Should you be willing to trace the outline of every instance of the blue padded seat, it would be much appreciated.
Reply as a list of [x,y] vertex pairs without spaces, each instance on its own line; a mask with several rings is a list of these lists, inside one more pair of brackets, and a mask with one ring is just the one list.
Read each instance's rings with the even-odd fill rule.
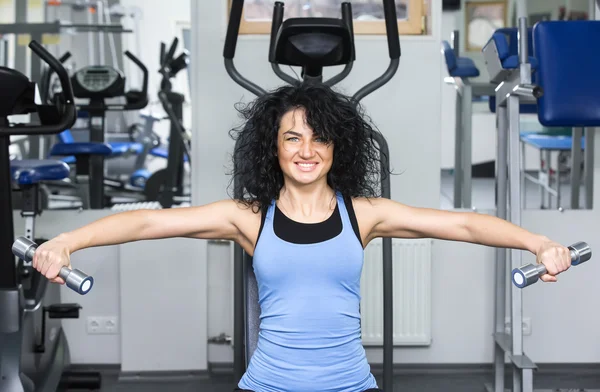
[[[542,134],[534,132],[522,132],[520,136],[521,141],[534,147],[540,150],[569,151],[572,149],[572,136],[556,135]],[[581,138],[581,149],[585,149],[585,138]]]
[[[516,69],[519,65],[518,28],[503,28],[495,30],[495,31],[490,39],[494,41],[498,52],[498,56],[504,69]],[[538,68],[538,61],[534,55],[533,44],[533,29],[528,27],[528,48],[529,62],[533,71]]]
[[[137,154],[141,154],[143,150],[143,146],[141,143],[133,142],[110,142],[106,143],[111,147],[111,152],[110,157],[117,157],[129,153]],[[74,144],[75,140],[72,135],[70,130],[67,129],[59,134],[58,137],[59,142],[63,144]],[[74,163],[75,159],[74,157],[67,157],[62,160],[68,163]]]
[[64,162],[56,160],[12,160],[10,163],[10,171],[12,180],[19,185],[29,185],[38,183],[42,181],[55,181],[64,179],[69,176],[69,166]]
[[137,154],[141,154],[143,150],[143,146],[141,143],[133,142],[108,142],[112,150],[111,157],[123,155],[129,153]]
[[[168,158],[168,149],[158,147],[151,150],[150,150],[149,154],[152,156],[162,158]],[[187,154],[184,154],[184,162],[188,162],[188,159]]]
[[448,74],[453,77],[459,77],[463,78],[474,77],[478,77],[480,74],[472,59],[464,57],[457,57],[454,51],[450,45],[447,41],[442,41],[442,53],[444,56],[447,68]]
[[112,148],[108,144],[104,143],[83,142],[81,143],[63,143],[55,144],[52,148],[50,152],[50,156],[64,156],[91,155],[108,156],[112,154]]
[[600,53],[594,43],[600,42],[600,21],[549,21],[537,23],[533,30],[535,55],[541,64],[537,77],[537,83],[544,89],[544,94],[538,101],[539,108],[538,119],[541,124],[548,126],[593,127],[600,126]]

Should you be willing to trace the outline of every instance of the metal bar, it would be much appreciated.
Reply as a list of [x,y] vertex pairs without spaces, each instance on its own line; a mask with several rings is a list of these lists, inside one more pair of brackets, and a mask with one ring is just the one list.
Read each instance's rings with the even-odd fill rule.
[[524,64],[528,63],[528,38],[527,17],[525,16],[520,16],[518,22],[518,31],[519,53],[519,60],[520,64]]
[[571,162],[571,209],[579,209],[579,204],[581,180],[581,169],[582,157],[581,144],[583,129],[584,128],[578,127],[573,128],[572,137]]
[[463,113],[462,106],[463,102],[462,97],[461,90],[457,85],[456,92],[457,90],[455,109],[455,146],[454,169],[454,208],[462,208],[463,194],[462,195],[463,188],[462,184],[463,180],[462,163],[463,146],[462,139],[462,133],[463,123],[462,119]]
[[[15,39],[14,62],[14,69],[19,70],[27,76],[31,76],[26,72],[27,68],[27,64],[28,52],[25,46],[21,46],[17,44],[18,40],[19,39]],[[15,24],[26,25],[28,20],[27,16],[28,10],[28,1],[14,1],[15,9]],[[8,32],[3,31],[2,27],[6,25],[0,25],[0,34],[7,34]],[[14,34],[23,34],[29,32],[23,31]]]
[[585,139],[584,162],[584,170],[585,198],[585,205],[587,209],[593,209],[593,198],[594,176],[594,139],[596,128],[588,127],[585,131]]
[[[507,106],[508,118],[508,139],[509,143],[508,150],[509,154],[508,167],[508,173],[510,213],[510,221],[517,226],[521,226],[521,216],[520,193],[521,184],[520,177],[520,153],[519,149],[520,139],[519,135],[520,131],[519,122],[519,96],[508,96]],[[512,356],[519,356],[523,354],[522,336],[522,299],[521,290],[512,285],[511,290],[511,314]],[[517,249],[510,249],[510,256],[512,268],[516,268],[522,265],[521,261],[522,257],[521,251]],[[520,378],[520,369],[515,369],[513,377],[514,383],[518,384],[517,378]],[[513,385],[513,392],[520,392],[517,385]]]
[[[105,48],[104,39],[106,33],[102,32],[98,32],[98,54],[99,64],[104,65],[106,64],[105,53]],[[104,10],[103,1],[96,1],[96,10],[97,20],[98,24],[110,23],[110,21],[105,21],[104,18],[105,17]],[[135,53],[139,56],[141,53]]]
[[363,87],[354,94],[353,99],[358,102],[388,82],[393,77],[397,70],[399,65],[399,58],[394,58],[396,59],[391,59],[388,67],[382,75]]
[[523,392],[533,392],[533,369],[529,368],[525,369],[522,369],[522,388]]
[[[507,219],[507,169],[508,147],[507,111],[506,107],[497,107],[496,110],[498,122],[497,139],[497,156],[496,179],[497,193],[496,197],[497,211],[497,216],[502,219]],[[504,333],[504,327],[506,315],[506,248],[496,248],[495,255],[496,255],[495,278],[495,310],[494,317],[495,333],[498,334]],[[494,391],[499,392],[504,392],[505,364],[505,350],[496,342],[495,347],[494,369],[495,375]]]
[[[393,289],[393,273],[392,250],[392,242],[391,238],[382,238],[382,245],[383,281],[383,391],[393,391]],[[383,198],[391,198],[391,184],[389,172],[390,167],[389,160],[389,148],[386,140],[380,132],[373,132],[373,137],[379,146],[381,155],[380,170],[381,192]]]
[[0,37],[0,66],[8,67],[8,41],[2,37]]
[[459,57],[460,51],[460,34],[459,30],[453,30],[451,34],[452,45],[453,51],[456,57]]
[[[10,156],[9,151],[10,139],[10,135],[0,135],[0,183],[3,184],[0,188],[0,222],[2,222],[2,230],[0,236],[0,290],[5,290],[16,289],[17,285],[17,278],[15,258],[11,250],[14,239],[13,213],[12,206],[12,195],[10,171]],[[0,127],[8,126],[8,120],[0,118]]]
[[[105,205],[104,199],[105,195],[104,180],[104,157],[92,155],[89,160],[89,192],[90,209],[103,209]],[[102,113],[93,111],[90,111],[89,116],[90,142],[103,143],[105,142],[104,133],[105,129],[104,124],[104,117]],[[94,105],[91,101],[90,105]]]
[[[92,32],[88,32],[87,34],[88,46],[88,64],[98,64],[96,61],[96,54],[94,48],[94,33]],[[88,25],[93,25],[93,17],[92,13],[88,10],[86,13]]]
[[472,208],[472,86],[465,80],[461,97],[462,105],[462,163],[461,167],[463,179],[462,180],[462,189],[463,208]]

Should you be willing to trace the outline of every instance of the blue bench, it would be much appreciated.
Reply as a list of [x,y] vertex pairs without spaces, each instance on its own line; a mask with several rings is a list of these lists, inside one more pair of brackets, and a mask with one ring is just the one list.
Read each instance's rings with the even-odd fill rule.
[[10,166],[10,171],[11,177],[14,183],[20,186],[34,185],[44,181],[55,181],[62,180],[69,177],[70,170],[68,165],[64,162],[56,160],[12,160]]
[[70,173],[70,168],[66,163],[58,160],[12,160],[10,163],[10,174],[11,182],[20,189],[21,198],[20,202],[22,216],[26,217],[25,223],[27,230],[33,230],[34,221],[30,219],[40,214],[44,207],[42,206],[39,187],[40,183],[47,181],[59,181],[68,178]]

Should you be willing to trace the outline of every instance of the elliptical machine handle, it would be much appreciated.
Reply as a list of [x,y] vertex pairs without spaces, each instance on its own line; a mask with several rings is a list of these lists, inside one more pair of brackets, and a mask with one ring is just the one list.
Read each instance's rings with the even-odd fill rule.
[[173,60],[173,57],[177,48],[178,44],[178,39],[179,38],[175,37],[172,42],[168,52],[166,54],[163,58],[163,63],[160,65],[163,67]]
[[394,0],[383,0],[383,4],[385,19],[387,35],[389,53],[390,59],[399,59],[401,54],[400,49],[397,15],[396,11],[395,2]]
[[[61,61],[60,61],[53,56],[40,44],[36,41],[32,40],[29,45],[29,48],[45,62],[47,63],[52,70],[56,73],[59,78],[66,103],[67,104],[74,104],[74,95],[71,83],[70,84],[69,76]],[[66,53],[68,54],[67,58],[70,57],[70,53]]]
[[139,94],[139,98],[132,102],[128,102],[124,107],[125,110],[131,110],[142,109],[148,105],[148,76],[149,76],[147,67],[134,55],[130,51],[126,51],[124,54],[133,62],[140,68],[143,74],[143,83],[141,92],[136,92],[136,95]]
[[244,0],[232,0],[231,6],[228,26],[225,43],[223,54],[225,59],[233,59],[235,55],[237,41],[242,15],[244,3]]
[[40,44],[33,39],[28,46],[38,56],[58,75],[65,100],[64,105],[64,110],[61,114],[60,120],[56,124],[44,125],[22,125],[18,124],[12,126],[0,127],[0,132],[3,133],[23,135],[36,135],[57,134],[70,127],[75,123],[76,119],[76,107],[75,107],[73,90],[66,70],[58,59],[57,59]]

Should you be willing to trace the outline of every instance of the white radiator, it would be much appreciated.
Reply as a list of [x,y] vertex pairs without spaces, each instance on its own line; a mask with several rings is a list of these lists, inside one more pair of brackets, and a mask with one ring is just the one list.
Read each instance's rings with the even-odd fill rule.
[[[406,346],[429,345],[431,341],[431,256],[432,239],[392,239],[393,279],[393,305],[394,311],[393,320],[393,339],[394,345]],[[376,239],[369,244],[365,250],[363,270],[361,280],[361,324],[363,345],[383,345],[383,292],[382,269],[382,239]]]

